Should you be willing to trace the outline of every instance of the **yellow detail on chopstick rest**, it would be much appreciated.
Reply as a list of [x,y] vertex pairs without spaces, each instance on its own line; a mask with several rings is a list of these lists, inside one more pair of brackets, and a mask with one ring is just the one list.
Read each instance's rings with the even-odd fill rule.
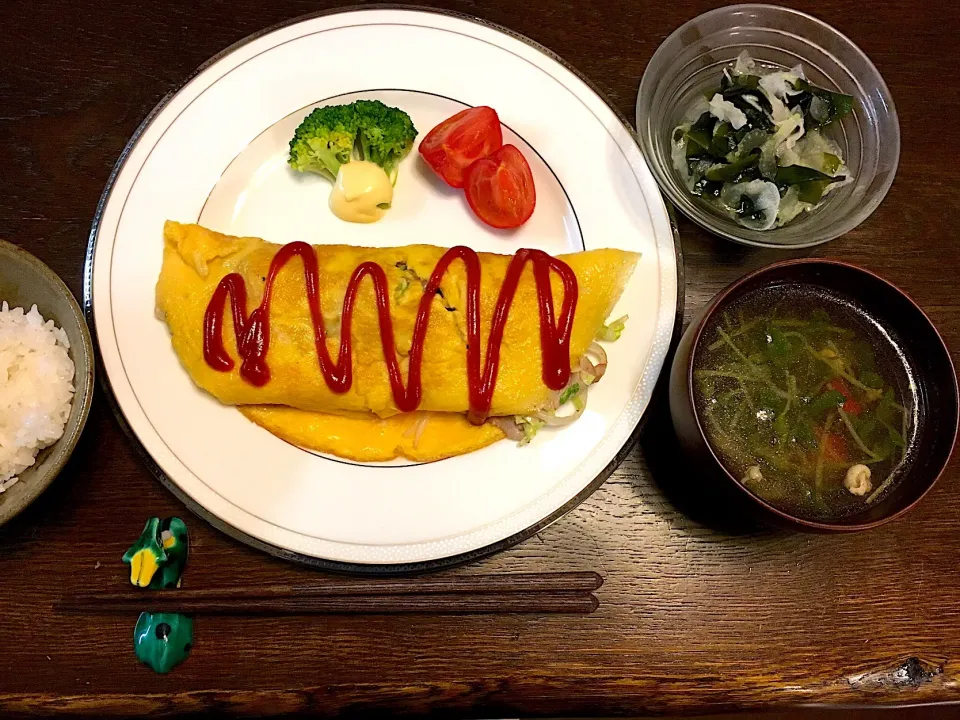
[[130,581],[134,586],[145,587],[149,585],[161,563],[166,563],[167,557],[158,538],[160,519],[152,516],[147,522],[139,538],[127,551],[123,556],[123,562],[130,566]]
[[123,562],[130,566],[130,581],[134,586],[155,589],[163,589],[179,587],[183,571],[187,561],[189,541],[185,523],[178,517],[165,518],[162,523],[158,517],[152,517],[147,522],[137,542],[132,545],[123,556]]

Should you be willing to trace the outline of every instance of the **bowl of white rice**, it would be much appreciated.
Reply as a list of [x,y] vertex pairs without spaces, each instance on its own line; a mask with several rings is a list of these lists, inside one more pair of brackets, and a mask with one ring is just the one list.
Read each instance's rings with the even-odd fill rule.
[[70,290],[56,274],[32,255],[7,242],[0,241],[0,524],[5,523],[32,502],[58,475],[75,448],[86,421],[93,395],[94,363],[92,343],[82,312]]

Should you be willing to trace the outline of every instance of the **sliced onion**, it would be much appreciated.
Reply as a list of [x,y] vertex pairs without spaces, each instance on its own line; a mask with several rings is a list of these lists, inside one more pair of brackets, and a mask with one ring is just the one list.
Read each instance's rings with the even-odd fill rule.
[[736,216],[736,222],[745,227],[758,230],[766,230],[772,228],[776,223],[781,198],[777,185],[771,182],[763,180],[754,180],[749,182],[724,185],[720,198],[723,203],[734,212],[741,206],[742,198],[746,197],[752,204],[753,214],[759,216],[758,220],[751,216]]
[[[544,405],[545,409],[554,410],[560,406],[559,399],[563,391],[550,391],[548,394],[547,400]],[[574,370],[571,374],[570,382],[568,385],[576,382],[579,377],[579,372]]]
[[578,419],[583,413],[586,407],[587,393],[588,384],[584,383],[578,383],[579,387],[572,399],[568,402],[573,402],[573,398],[580,398],[582,402],[579,409],[576,408],[576,403],[573,403],[574,408],[574,412],[569,415],[558,416],[554,410],[537,412],[536,417],[542,421],[548,426],[555,427],[564,426],[568,425]]
[[420,413],[415,411],[413,414],[415,416],[412,421],[403,432],[403,437],[406,438],[412,437],[415,432],[416,428],[419,418]]
[[[590,384],[599,381],[605,373],[608,360],[606,352],[602,346],[597,342],[593,342],[588,348],[586,352],[581,358],[580,371],[591,377]],[[590,358],[590,354],[596,357],[598,361],[595,365]]]
[[586,355],[582,355],[580,362],[579,374],[586,376],[584,377],[585,381],[589,384],[593,383],[597,378],[597,373],[596,368],[592,361]]
[[746,94],[742,96],[744,101],[748,103],[758,111],[763,113],[765,111],[763,107],[755,96]]
[[430,416],[425,412],[420,420],[418,420],[413,442],[413,448],[417,447],[424,432]]
[[545,425],[551,427],[560,427],[568,425],[579,419],[585,409],[586,405],[584,404],[583,409],[574,412],[573,414],[565,416],[558,416],[554,414],[538,413],[536,417],[544,422]]
[[499,416],[490,418],[489,422],[501,429],[509,440],[521,442],[525,437],[522,429],[512,416]]
[[421,438],[430,415],[425,412],[415,412],[416,419],[404,430],[403,437],[408,438],[413,437],[413,448],[416,448]]
[[599,360],[599,364],[606,365],[608,361],[607,354],[603,347],[598,342],[593,342],[588,348],[587,352],[595,354]]

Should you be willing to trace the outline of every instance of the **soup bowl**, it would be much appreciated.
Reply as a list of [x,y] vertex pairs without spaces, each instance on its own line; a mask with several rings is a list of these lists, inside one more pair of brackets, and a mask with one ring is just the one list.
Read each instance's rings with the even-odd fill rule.
[[[864,530],[884,524],[908,512],[931,490],[949,460],[958,431],[958,385],[953,363],[941,336],[924,312],[901,290],[868,270],[839,261],[820,259],[796,259],[769,265],[743,277],[719,293],[691,322],[680,342],[672,364],[669,387],[671,417],[683,451],[698,474],[696,481],[710,484],[712,490],[720,490],[728,510],[741,511],[762,522],[790,529],[817,532],[844,532]],[[809,285],[848,299],[860,307],[894,339],[904,355],[916,384],[917,420],[913,444],[893,488],[861,511],[828,521],[805,518],[776,507],[748,488],[726,467],[710,441],[701,412],[695,401],[694,368],[708,333],[725,309],[751,292],[800,284]]]

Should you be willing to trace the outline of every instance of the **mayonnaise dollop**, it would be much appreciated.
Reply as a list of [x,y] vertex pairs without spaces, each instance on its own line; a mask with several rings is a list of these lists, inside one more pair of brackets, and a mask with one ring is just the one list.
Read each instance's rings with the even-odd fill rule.
[[329,201],[331,211],[339,218],[347,222],[370,223],[381,219],[392,202],[393,194],[393,186],[385,171],[377,164],[367,161],[353,161],[340,166]]

